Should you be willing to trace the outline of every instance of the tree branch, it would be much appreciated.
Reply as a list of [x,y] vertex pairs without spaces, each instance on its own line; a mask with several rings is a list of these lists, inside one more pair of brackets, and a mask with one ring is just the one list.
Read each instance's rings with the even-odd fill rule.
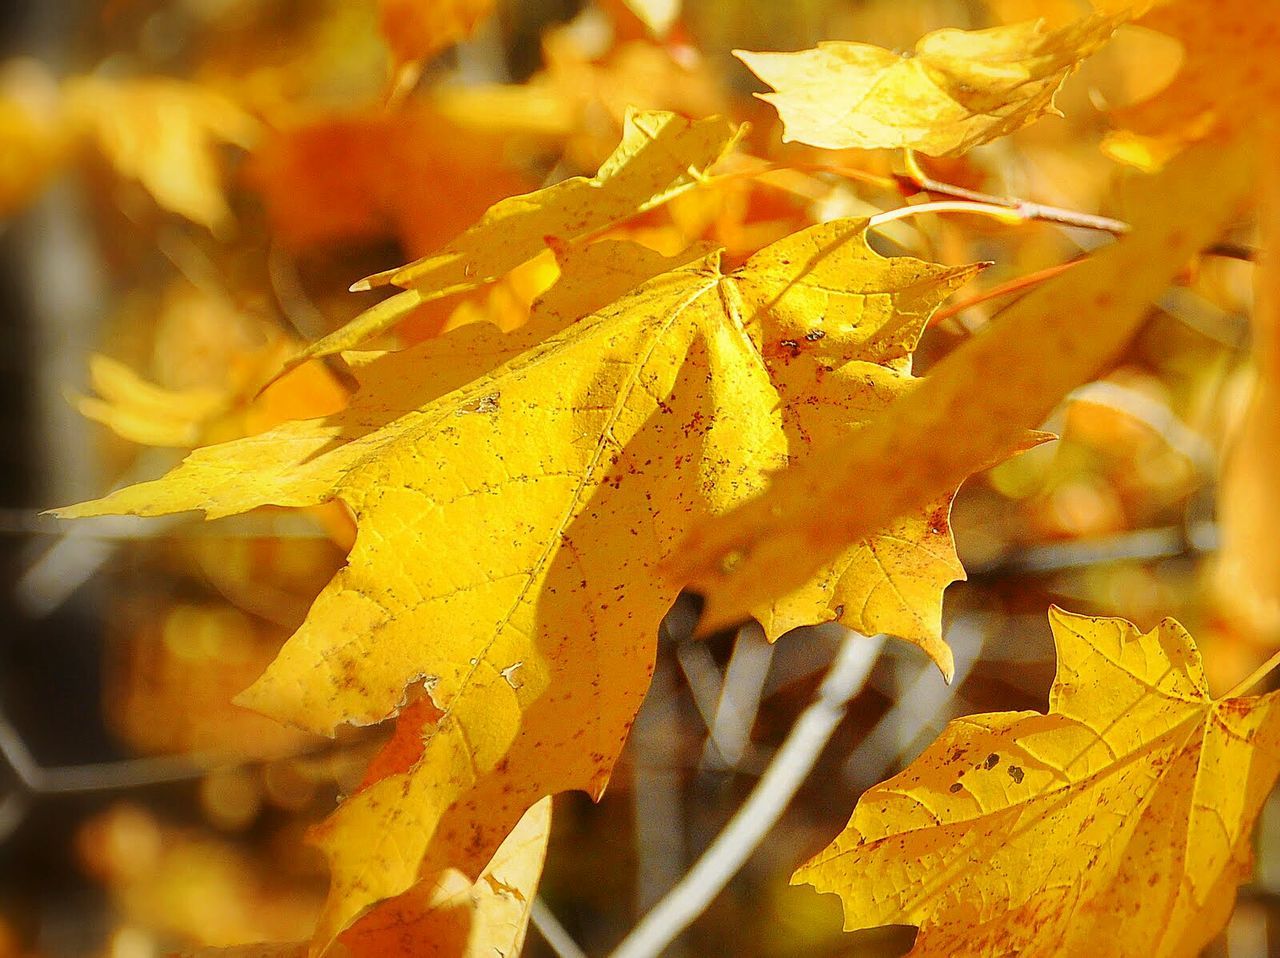
[[741,867],[780,817],[845,714],[847,703],[863,686],[884,642],[884,636],[867,637],[849,631],[814,701],[805,709],[750,796],[690,870],[637,925],[612,953],[610,958],[651,958],[660,954],[707,906]]

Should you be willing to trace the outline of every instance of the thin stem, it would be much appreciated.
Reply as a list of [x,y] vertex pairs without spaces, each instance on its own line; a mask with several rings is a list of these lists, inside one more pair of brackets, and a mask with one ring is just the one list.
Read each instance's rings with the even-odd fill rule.
[[533,902],[530,914],[531,922],[558,958],[586,958],[586,954],[563,926],[541,897],[536,897]]
[[1230,699],[1242,695],[1280,666],[1280,651],[1279,650],[1245,679],[1226,693],[1223,699]]
[[[914,153],[908,149],[905,153],[907,173],[896,177],[901,187],[950,197],[954,199],[1003,208],[1014,213],[1016,221],[1042,221],[1059,225],[1109,233],[1116,236],[1127,234],[1131,229],[1130,224],[1121,220],[1050,205],[977,191],[936,180],[928,175],[920,166]],[[1204,252],[1213,255],[1253,262],[1257,257],[1257,250],[1240,244],[1224,242],[1207,247]]]
[[1007,224],[1018,224],[1026,219],[1015,210],[989,203],[964,200],[948,200],[931,202],[906,206],[876,214],[868,219],[868,228],[874,228],[890,222],[925,213],[966,213],[991,217]]
[[1131,228],[1128,223],[1112,218],[1024,200],[976,191],[935,180],[922,170],[912,151],[906,151],[908,174],[902,178],[908,186],[913,186],[922,191],[940,194],[962,200],[1000,207],[1014,212],[1019,221],[1035,220],[1120,235],[1128,233]]
[[936,312],[930,321],[930,325],[935,325],[981,303],[1020,291],[1039,284],[1085,261],[1084,259],[1075,259],[1046,268],[999,284],[968,298],[952,304]]
[[637,925],[611,954],[611,958],[651,958],[660,954],[712,901],[775,825],[843,717],[848,701],[862,688],[884,642],[884,636],[866,637],[849,631],[813,703],[806,707],[750,796],[690,870]]

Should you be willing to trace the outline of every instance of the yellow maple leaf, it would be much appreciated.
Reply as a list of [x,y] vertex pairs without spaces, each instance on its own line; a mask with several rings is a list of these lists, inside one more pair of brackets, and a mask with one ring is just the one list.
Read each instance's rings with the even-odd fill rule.
[[310,345],[298,359],[331,355],[355,347],[370,337],[389,328],[418,305],[491,282],[546,249],[548,238],[566,242],[588,236],[632,215],[654,207],[694,185],[703,174],[737,139],[740,132],[723,117],[690,122],[668,112],[635,112],[628,115],[621,142],[594,177],[574,177],[532,193],[505,199],[491,207],[480,221],[439,252],[402,267],[363,279],[352,288],[366,289],[393,284],[407,289],[366,311],[335,332]]
[[226,222],[230,214],[224,195],[216,149],[222,143],[249,149],[257,133],[257,123],[232,101],[218,93],[195,84],[164,78],[151,78],[114,81],[96,76],[69,79],[64,85],[65,107],[70,125],[91,135],[108,161],[123,176],[138,180],[162,207],[212,229]]
[[[932,311],[974,271],[877,256],[864,243],[865,220],[811,227],[763,250],[736,272],[722,272],[717,254],[668,260],[627,242],[595,243],[539,305],[530,324],[506,336],[487,326],[467,326],[403,353],[353,358],[363,385],[348,409],[326,420],[289,423],[254,438],[198,450],[170,475],[64,511],[64,517],[123,512],[151,515],[198,508],[215,517],[268,504],[302,506],[340,498],[356,516],[359,531],[347,565],[324,590],[277,660],[239,701],[288,722],[330,735],[341,722],[372,723],[394,715],[423,683],[443,715],[421,730],[422,754],[409,770],[387,775],[347,801],[317,833],[334,875],[318,942],[328,942],[371,904],[401,894],[416,882],[425,856],[475,874],[520,815],[542,796],[574,787],[600,794],[648,683],[657,626],[678,592],[655,571],[696,520],[723,510],[761,489],[765,475],[808,440],[792,407],[809,404],[850,429],[909,388],[908,356]],[[899,615],[904,635],[919,631],[919,619]],[[612,303],[630,282],[655,276]]]
[[521,951],[546,854],[551,822],[551,799],[547,797],[530,808],[503,842],[475,881],[452,868],[391,901],[384,902],[365,915],[339,940],[355,958],[492,958],[497,955],[517,956]]
[[[517,956],[521,951],[546,853],[551,821],[551,800],[547,798],[532,807],[517,824],[475,881],[451,869],[366,913],[327,953],[334,958],[490,958],[497,956]],[[289,942],[202,949],[186,953],[187,958],[306,958],[307,943]]]
[[1121,619],[1076,616],[1054,609],[1050,615],[1059,661],[1048,712],[995,713],[956,719],[907,770],[863,795],[846,830],[792,878],[843,898],[846,930],[896,922],[921,926],[912,956],[1018,955],[1029,958],[1096,953],[1192,958],[1216,935],[1230,915],[1237,887],[1250,874],[1250,830],[1280,771],[1280,695],[1215,699],[1210,696],[1198,651],[1187,632],[1170,618],[1146,634]]
[[107,426],[123,438],[143,445],[178,447],[192,447],[198,443],[208,421],[227,410],[231,398],[229,391],[210,387],[195,387],[178,390],[165,389],[144,379],[124,364],[102,354],[90,357],[89,369],[91,385],[98,395],[91,397],[75,397],[75,406],[85,417]]
[[1068,75],[1107,40],[1126,17],[1095,15],[1050,31],[1039,20],[975,31],[939,30],[922,37],[912,54],[904,55],[869,44],[829,40],[810,50],[788,53],[734,51],[736,56],[777,92],[758,95],[776,107],[785,125],[784,139],[832,149],[908,148],[938,156],[957,154],[1021,128],[1046,114],[1058,115],[1052,100]]
[[[1109,136],[1103,146],[1112,156],[1149,168],[1161,165],[1174,150],[1220,130],[1251,129],[1261,121],[1274,116],[1280,92],[1280,69],[1276,68],[1273,55],[1280,38],[1280,4],[1232,0],[1205,3],[1200,0],[1168,0],[1136,21],[1138,25],[1170,35],[1183,45],[1183,62],[1170,83],[1153,98],[1113,112],[1112,120],[1124,130]],[[1137,12],[1152,4],[1142,4]]]
[[709,598],[704,618],[712,624],[734,621],[765,602],[793,591],[844,548],[946,494],[972,473],[1006,457],[1070,390],[1092,378],[1129,338],[1147,314],[1148,307],[1182,265],[1216,236],[1252,190],[1252,166],[1247,143],[1208,144],[1189,152],[1157,176],[1135,185],[1131,205],[1135,212],[1132,234],[1023,298],[935,367],[921,385],[852,437],[825,446],[775,478],[767,494],[704,525],[678,552],[670,573],[676,581],[690,582]]

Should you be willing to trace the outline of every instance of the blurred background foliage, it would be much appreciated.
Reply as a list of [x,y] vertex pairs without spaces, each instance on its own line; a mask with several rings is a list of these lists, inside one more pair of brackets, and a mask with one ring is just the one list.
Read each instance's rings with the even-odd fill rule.
[[[730,49],[799,49],[830,38],[908,49],[928,30],[1080,15],[1084,0],[687,0],[671,33],[655,39],[622,0],[509,0],[468,38],[397,79],[374,0],[27,0],[8,4],[0,24],[0,403],[4,630],[0,652],[0,956],[148,958],[176,949],[305,938],[326,886],[322,863],[301,835],[355,785],[385,733],[372,729],[318,742],[232,706],[228,700],[261,671],[341,561],[352,532],[340,509],[260,514],[212,523],[122,521],[66,530],[32,512],[160,472],[193,445],[255,432],[291,416],[342,403],[348,383],[340,367],[305,366],[255,399],[259,388],[298,344],[339,326],[372,300],[345,290],[358,277],[434,250],[500,198],[595,168],[616,142],[627,106],[734,115],[753,124],[739,171],[616,230],[669,254],[698,239],[725,246],[734,261],[807,223],[901,206],[911,197],[889,152],[824,152],[781,143],[779,123]],[[965,485],[953,521],[971,580],[948,591],[947,636],[957,653],[957,681],[947,688],[915,647],[891,643],[782,824],[671,954],[898,955],[910,946],[910,929],[840,934],[838,903],[787,885],[787,875],[842,827],[860,791],[902,767],[956,714],[1044,707],[1053,669],[1046,606],[1127,616],[1145,628],[1172,614],[1196,633],[1219,690],[1244,675],[1275,643],[1275,624],[1213,583],[1215,476],[1245,395],[1249,264],[1212,258],[1165,296],[1117,369],[1067,402],[1048,426],[1063,436]],[[681,602],[665,623],[655,683],[609,793],[598,806],[574,794],[559,800],[542,897],[589,954],[606,952],[683,873],[740,803],[816,687],[838,635],[807,629],[770,648],[753,628],[694,642],[692,605]],[[1099,150],[1107,109],[1142,98],[1173,74],[1180,53],[1170,41],[1131,27],[1069,82],[1058,102],[1064,113],[958,159],[927,161],[928,175],[951,184],[1124,218],[1114,187],[1132,173]],[[883,229],[880,250],[954,263],[994,262],[924,339],[921,370],[1010,300],[981,293],[1079,257],[1106,237],[1050,224],[918,216]],[[556,274],[549,256],[522,267],[490,289],[427,306],[396,334],[404,344],[474,320],[515,327]],[[1244,958],[1279,953],[1280,809],[1273,801],[1260,828],[1258,874],[1215,953]],[[534,931],[526,953],[551,953]]]

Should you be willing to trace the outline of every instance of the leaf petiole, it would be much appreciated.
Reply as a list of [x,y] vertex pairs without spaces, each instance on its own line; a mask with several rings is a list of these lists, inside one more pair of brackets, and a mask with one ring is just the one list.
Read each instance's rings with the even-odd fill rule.
[[1227,699],[1235,698],[1242,695],[1280,666],[1280,651],[1277,651],[1252,673],[1226,693],[1222,698]]

